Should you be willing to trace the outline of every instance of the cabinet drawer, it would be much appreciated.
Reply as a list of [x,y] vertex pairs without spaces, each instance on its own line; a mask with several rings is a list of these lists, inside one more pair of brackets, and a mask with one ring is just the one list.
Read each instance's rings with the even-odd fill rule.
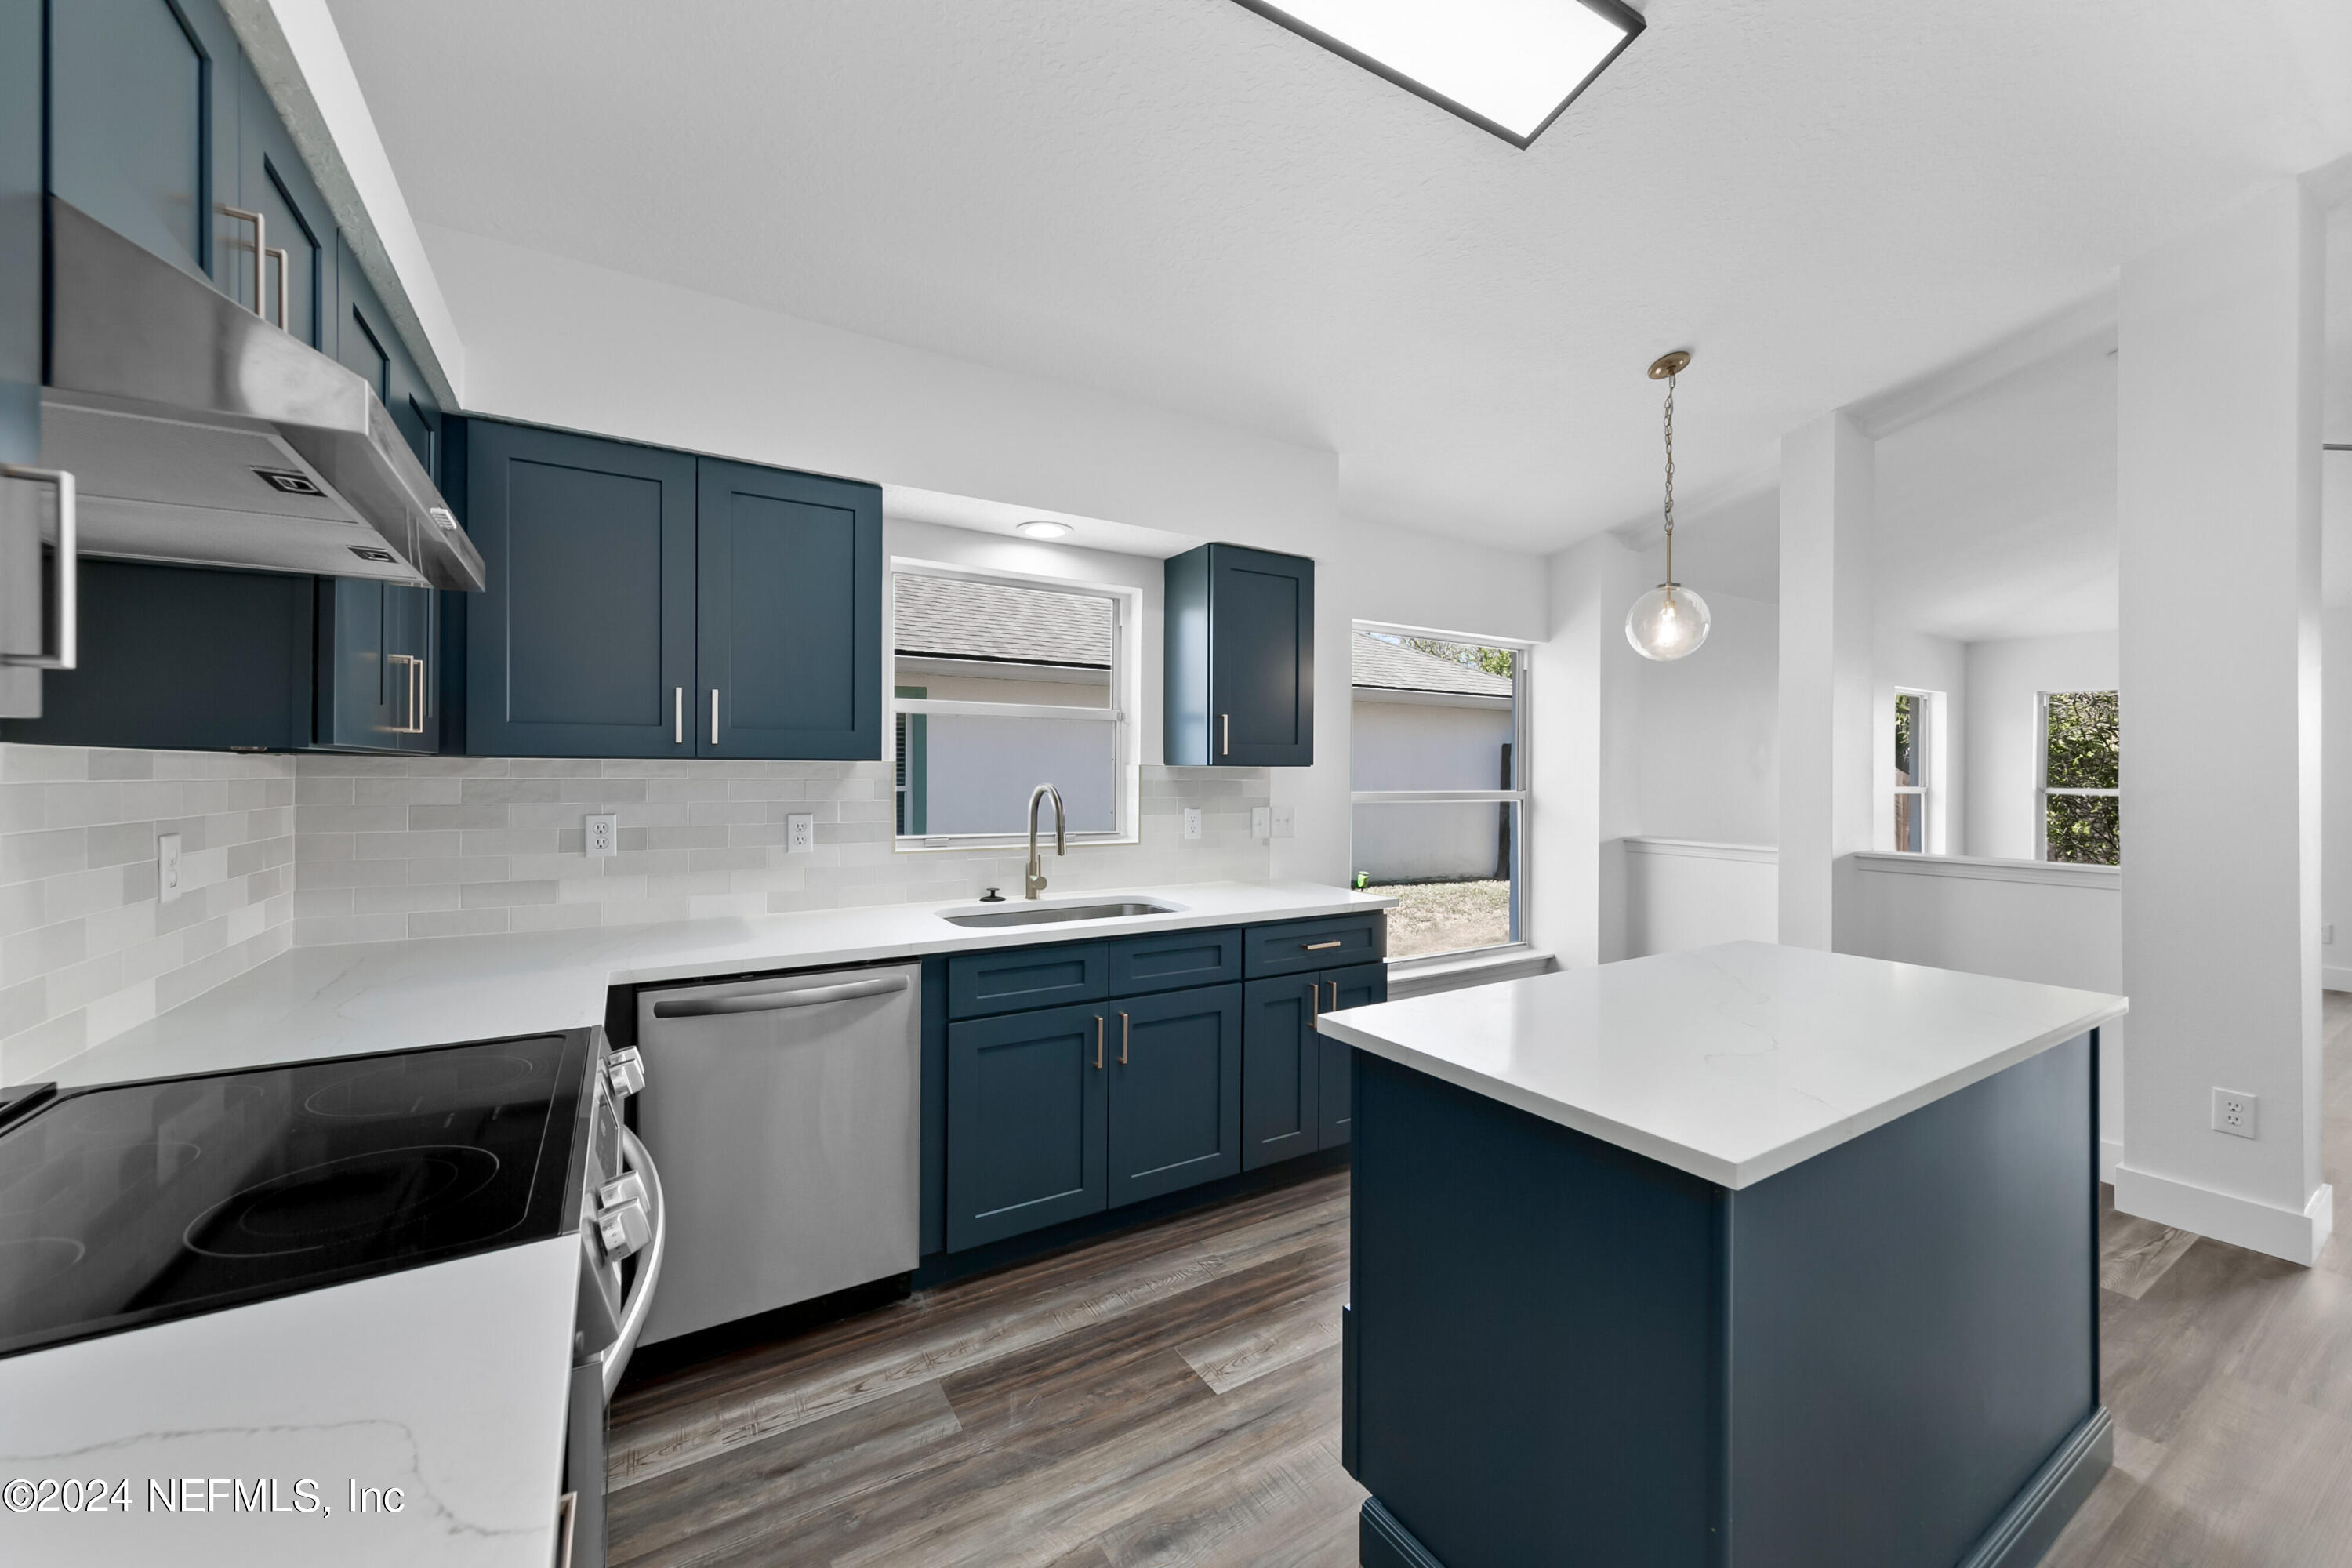
[[1249,928],[1245,942],[1245,973],[1251,978],[1340,967],[1382,960],[1385,955],[1384,922],[1380,911],[1366,915],[1349,915]]
[[949,963],[949,1015],[957,1019],[1100,1000],[1108,995],[1108,944],[1098,942],[1026,948],[955,956]]
[[1126,996],[1190,986],[1211,985],[1237,982],[1242,976],[1243,930],[1228,929],[1169,932],[1118,940],[1109,944],[1109,994]]

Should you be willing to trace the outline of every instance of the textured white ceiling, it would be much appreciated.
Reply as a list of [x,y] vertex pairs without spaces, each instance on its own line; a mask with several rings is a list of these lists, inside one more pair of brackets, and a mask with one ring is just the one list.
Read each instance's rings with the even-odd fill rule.
[[1694,501],[1769,467],[1777,436],[1813,414],[1879,392],[2107,286],[2116,265],[2275,174],[2308,170],[2352,151],[2352,6],[2340,0],[1982,0],[1958,5],[1860,0],[1653,0],[1649,31],[1528,152],[1520,152],[1226,0],[332,0],[332,11],[416,216],[911,344],[1100,387],[1338,452],[1348,512],[1502,543],[1547,549],[1643,514],[1654,488],[1656,395],[1642,367],[1665,347],[1696,347],[1683,393],[1683,486]]

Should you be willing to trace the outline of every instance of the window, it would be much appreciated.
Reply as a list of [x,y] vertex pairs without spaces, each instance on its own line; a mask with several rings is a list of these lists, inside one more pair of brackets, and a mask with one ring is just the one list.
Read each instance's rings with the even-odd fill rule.
[[1939,709],[1932,693],[1898,690],[1895,697],[1894,732],[1895,769],[1894,847],[1898,852],[1925,853],[1930,852],[1931,773],[1934,720]]
[[[1136,620],[1133,591],[994,577],[941,566],[898,562],[891,579],[896,834],[903,847],[957,846],[1024,837],[1027,803],[1035,784],[1051,782],[1062,795],[1070,837],[1109,840],[1131,835],[1133,814],[1128,634]],[[1041,808],[1041,830],[1050,827],[1050,807]]]
[[2038,810],[2042,834],[2042,858],[2046,860],[2115,866],[2120,864],[2119,694],[2108,691],[2046,692],[2040,695]]
[[1521,694],[1528,660],[1524,647],[1430,636],[1407,629],[1359,624],[1351,639],[1352,690],[1351,762],[1353,852],[1357,885],[1401,899],[1389,921],[1389,958],[1399,961],[1505,946],[1523,941],[1525,773]]

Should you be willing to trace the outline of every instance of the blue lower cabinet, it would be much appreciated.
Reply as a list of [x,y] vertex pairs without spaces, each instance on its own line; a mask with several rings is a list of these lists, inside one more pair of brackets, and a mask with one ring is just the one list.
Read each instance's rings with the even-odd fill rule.
[[1386,965],[1368,963],[1250,981],[1244,988],[1244,1168],[1255,1168],[1349,1142],[1352,1126],[1352,1050],[1316,1032],[1315,1020],[1321,1013],[1387,1000]]
[[[1352,1131],[1353,1079],[1353,1048],[1328,1037],[1318,1036],[1316,1041],[1319,1056],[1318,1131],[1317,1147],[1328,1148],[1349,1142]],[[1321,977],[1328,1012],[1387,1001],[1387,972],[1384,964],[1364,964],[1327,972]]]
[[1106,1113],[1109,1018],[1099,1005],[1081,1005],[957,1021],[948,1030],[947,1248],[957,1250],[1099,1211],[1107,1205]]
[[1112,1005],[1113,1049],[1107,1109],[1110,1206],[1168,1193],[1241,1171],[1242,986],[1233,984],[1122,999]]
[[1102,942],[1022,948],[953,956],[948,965],[950,1017],[960,1018],[1100,1001],[1108,995],[1108,950]]
[[1311,1028],[1320,987],[1319,975],[1309,973],[1250,981],[1244,988],[1244,1168],[1253,1169],[1312,1152],[1318,1147],[1319,1125],[1318,1108],[1320,1043]]

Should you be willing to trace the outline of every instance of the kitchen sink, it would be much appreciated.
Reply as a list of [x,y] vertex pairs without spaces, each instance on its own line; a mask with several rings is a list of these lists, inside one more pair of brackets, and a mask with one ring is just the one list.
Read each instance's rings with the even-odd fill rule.
[[1014,927],[1181,912],[1178,906],[1149,901],[1119,901],[1081,904],[1015,904],[1002,910],[943,913],[941,918],[959,926],[972,928]]

